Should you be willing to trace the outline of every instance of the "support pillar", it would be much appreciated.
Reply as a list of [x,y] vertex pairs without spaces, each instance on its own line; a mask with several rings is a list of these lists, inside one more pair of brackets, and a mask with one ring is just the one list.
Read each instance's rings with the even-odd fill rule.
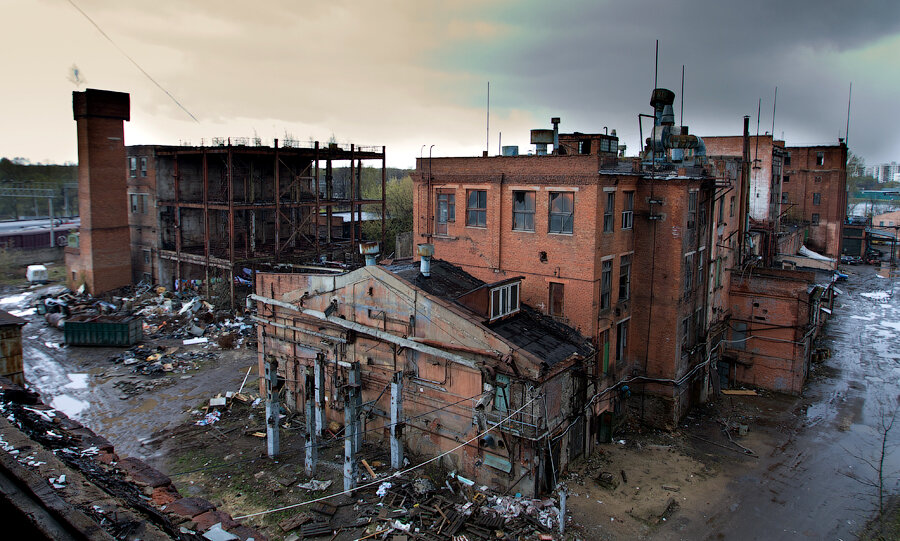
[[401,423],[402,411],[402,372],[398,372],[394,374],[391,385],[390,436],[391,464],[392,469],[398,470],[402,468],[403,464],[403,444],[401,439],[403,427]]
[[265,371],[266,397],[266,415],[267,437],[267,451],[270,458],[276,457],[280,451],[280,441],[279,422],[280,410],[276,387],[277,387],[277,360],[267,360]]
[[314,375],[309,373],[309,368],[304,366],[303,370],[305,385],[305,391],[306,435],[305,472],[307,476],[311,477],[315,475],[316,466],[318,451],[318,437],[314,412],[315,379]]
[[345,414],[345,433],[344,482],[344,491],[350,491],[356,488],[358,475],[358,466],[357,462],[359,430],[360,374],[360,366],[358,362],[353,362],[349,371],[348,385],[346,385],[344,410]]
[[325,403],[324,399],[325,389],[325,378],[323,362],[323,354],[319,353],[316,357],[314,365],[315,407],[315,431],[317,436],[324,436],[325,424]]

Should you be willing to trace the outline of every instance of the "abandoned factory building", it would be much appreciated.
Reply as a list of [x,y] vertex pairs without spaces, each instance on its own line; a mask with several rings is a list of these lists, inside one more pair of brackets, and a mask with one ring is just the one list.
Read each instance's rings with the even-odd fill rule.
[[[75,117],[78,122],[80,233],[74,236],[67,251],[68,285],[74,290],[83,283],[92,295],[142,281],[177,289],[190,286],[207,295],[215,294],[235,299],[235,285],[250,293],[257,271],[307,264],[323,259],[351,263],[357,260],[364,207],[384,212],[385,148],[312,142],[305,146],[290,140],[264,147],[258,139],[216,139],[202,146],[124,145],[122,123],[129,118],[129,94],[90,89],[72,94]],[[375,198],[362,196],[361,173],[364,166],[375,164],[381,171],[381,188]],[[337,166],[349,167],[349,178],[338,181],[333,173]]]
[[[447,453],[441,465],[479,483],[531,495],[552,489],[567,462],[590,451],[600,431],[610,438],[609,416],[601,428],[599,418],[589,414],[598,381],[590,377],[595,355],[590,341],[572,329],[521,303],[522,277],[508,276],[487,284],[445,261],[430,261],[430,245],[421,245],[424,260],[421,265],[409,263],[386,266],[368,266],[337,275],[293,274],[262,274],[257,283],[257,296],[260,371],[264,373],[269,363],[276,363],[281,394],[289,406],[303,411],[306,399],[315,404],[313,431],[320,435],[329,422],[343,424],[345,432],[361,434],[369,441],[389,440],[395,429],[397,441],[418,455],[431,456]],[[392,446],[392,462],[399,468],[401,458]],[[606,405],[618,399],[609,392],[602,399]]]

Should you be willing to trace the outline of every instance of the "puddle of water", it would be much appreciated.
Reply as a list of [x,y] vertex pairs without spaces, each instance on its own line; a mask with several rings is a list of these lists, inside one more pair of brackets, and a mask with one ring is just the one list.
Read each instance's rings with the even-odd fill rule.
[[77,374],[66,374],[70,380],[70,382],[62,387],[70,389],[86,389],[88,386],[88,379],[89,375],[87,374],[75,373]]
[[19,317],[25,317],[30,316],[35,314],[36,310],[32,308],[21,310],[11,310],[9,313],[14,316]]
[[80,417],[81,412],[82,412],[89,407],[89,403],[85,401],[77,399],[68,395],[63,394],[54,397],[50,404],[50,406],[64,413],[71,418],[76,419]]
[[853,319],[856,319],[866,321],[873,321],[875,317],[868,317],[856,315],[853,315],[849,316]]
[[892,321],[882,320],[879,324],[879,325],[891,328],[896,330],[900,330],[900,322],[896,321]]
[[28,294],[26,293],[22,293],[20,294],[11,296],[3,298],[0,298],[0,305],[19,304],[27,298]]
[[873,292],[864,292],[859,294],[862,296],[873,300],[882,301],[888,301],[891,297],[891,292],[887,291],[877,291]]

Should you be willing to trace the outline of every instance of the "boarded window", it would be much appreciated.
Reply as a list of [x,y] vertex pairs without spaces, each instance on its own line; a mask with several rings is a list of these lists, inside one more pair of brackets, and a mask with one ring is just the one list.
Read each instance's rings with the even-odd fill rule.
[[549,287],[549,295],[550,315],[557,317],[564,317],[564,284],[558,283],[550,282]]
[[469,190],[467,198],[467,216],[466,225],[476,227],[486,227],[486,190]]
[[601,370],[600,374],[595,374],[599,376],[602,374],[604,375],[609,373],[610,365],[610,354],[609,333],[609,329],[603,331],[599,334],[598,343],[599,354],[601,357],[601,362],[597,364]]
[[531,191],[513,191],[513,230],[534,231],[535,197],[535,192]]
[[569,234],[573,233],[574,201],[574,194],[570,192],[550,192],[549,225],[548,231],[551,233],[560,233]]
[[497,374],[495,379],[496,385],[494,405],[495,410],[502,412],[506,412],[509,407],[510,380],[509,376],[502,374]]

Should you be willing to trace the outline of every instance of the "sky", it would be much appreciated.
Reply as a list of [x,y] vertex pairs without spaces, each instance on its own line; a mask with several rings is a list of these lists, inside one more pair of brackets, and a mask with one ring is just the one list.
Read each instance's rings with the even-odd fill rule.
[[[385,146],[389,167],[412,167],[419,155],[463,156],[498,153],[501,142],[528,152],[530,128],[550,128],[550,117],[560,116],[562,132],[600,133],[614,128],[631,156],[639,150],[638,113],[650,113],[649,97],[654,83],[654,43],[659,40],[658,86],[676,91],[675,113],[698,135],[740,135],[743,115],[751,115],[751,133],[755,133],[760,98],[759,134],[773,131],[773,96],[778,86],[773,133],[791,145],[834,143],[845,134],[851,81],[850,149],[871,164],[900,159],[900,131],[897,127],[900,80],[900,2],[889,0],[854,2],[826,0],[690,0],[548,1],[310,0],[125,1],[121,0],[0,0],[0,48],[4,73],[0,87],[0,155],[54,163],[78,161],[70,92],[92,87],[131,93],[131,121],[125,125],[126,144],[208,144],[216,137],[259,137],[268,145],[275,138]],[[95,21],[112,43],[76,9],[76,5]],[[487,88],[490,81],[490,127],[487,131]],[[72,66],[79,69],[81,84],[71,81]]]

